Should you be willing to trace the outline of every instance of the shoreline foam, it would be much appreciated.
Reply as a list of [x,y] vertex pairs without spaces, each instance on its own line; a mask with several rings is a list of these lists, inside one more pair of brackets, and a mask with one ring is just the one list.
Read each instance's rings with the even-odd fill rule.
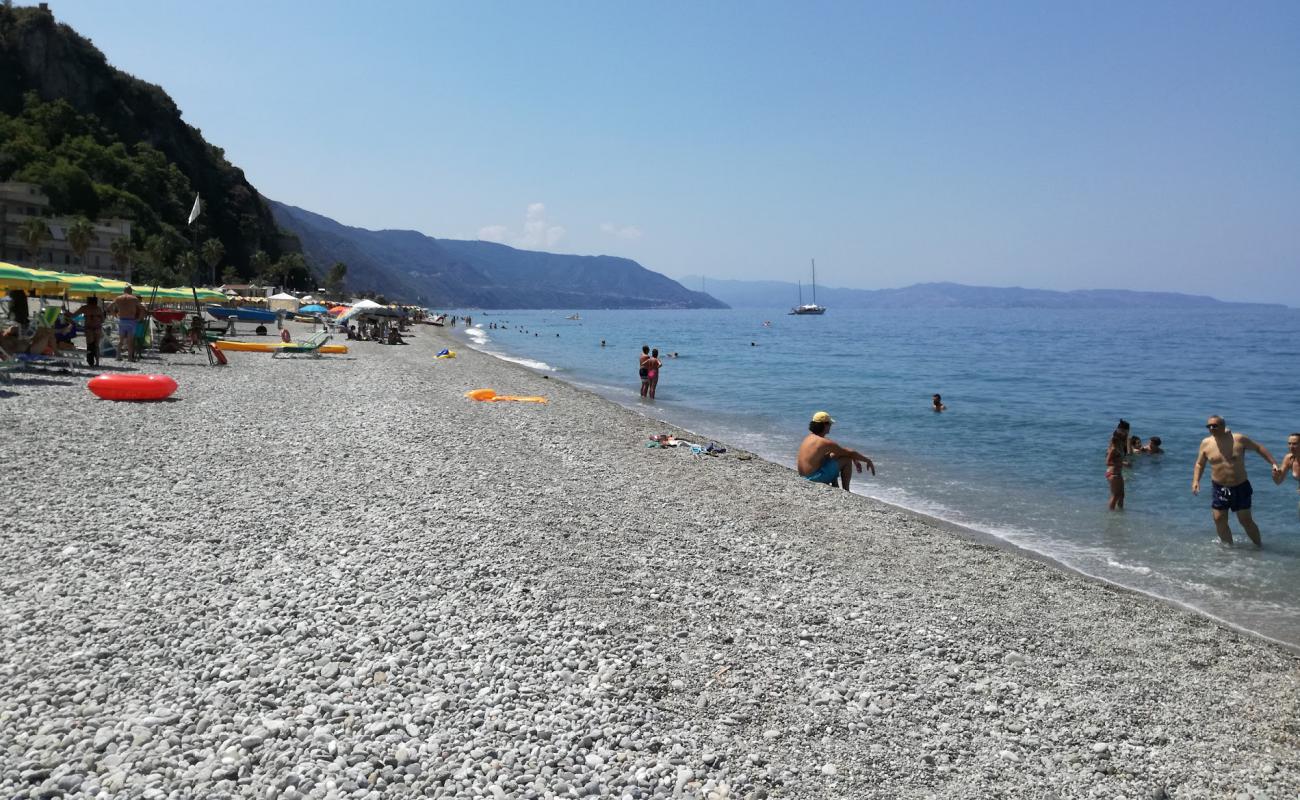
[[[850,493],[915,516],[928,524],[951,531],[980,543],[991,545],[1109,587],[1133,593],[1203,617],[1237,633],[1249,636],[1300,655],[1300,641],[1293,642],[1278,638],[1236,622],[1188,602],[1095,573],[1067,561],[1065,557],[1016,541],[1005,534],[947,518],[923,509],[880,497],[855,488]],[[443,334],[454,338],[485,355],[532,370],[550,372],[552,379],[559,380],[578,390],[587,392],[613,405],[683,431],[698,439],[718,442],[734,449],[731,442],[662,418],[654,413],[658,407],[648,403],[628,404],[602,394],[597,386],[556,376],[557,369],[548,365],[538,368],[539,362],[490,350],[477,341],[450,331]],[[754,451],[754,456],[781,468],[794,471],[793,461]]]

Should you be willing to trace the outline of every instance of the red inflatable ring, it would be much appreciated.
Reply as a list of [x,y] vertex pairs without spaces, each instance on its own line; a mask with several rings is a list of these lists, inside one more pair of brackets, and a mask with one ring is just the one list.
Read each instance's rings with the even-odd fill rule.
[[173,394],[177,388],[177,382],[169,376],[157,374],[101,374],[91,379],[88,383],[89,390],[100,398],[117,401],[152,401],[165,399]]

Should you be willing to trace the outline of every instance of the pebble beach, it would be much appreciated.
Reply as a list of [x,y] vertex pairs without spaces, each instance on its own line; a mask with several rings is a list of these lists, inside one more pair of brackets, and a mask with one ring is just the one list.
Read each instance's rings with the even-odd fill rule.
[[[18,375],[0,385],[0,451],[6,468],[0,566],[0,798],[386,798],[390,797],[609,798],[1295,798],[1300,796],[1300,655],[1171,605],[1086,578],[881,503],[816,484],[733,447],[718,457],[645,445],[655,433],[706,440],[557,380],[463,347],[439,329],[416,325],[406,347],[352,341],[350,355],[276,360],[259,353],[229,353],[230,366],[210,369],[202,355],[170,355],[129,366],[171,375],[181,386],[172,400],[147,404],[101,402],[84,389],[92,371]],[[548,404],[471,402],[464,393],[483,386],[504,394],[547,396]],[[446,346],[459,357],[433,359]]]

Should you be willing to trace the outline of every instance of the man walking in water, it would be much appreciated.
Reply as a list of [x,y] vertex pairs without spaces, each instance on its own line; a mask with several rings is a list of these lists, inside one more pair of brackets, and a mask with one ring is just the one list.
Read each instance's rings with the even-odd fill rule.
[[875,476],[875,469],[872,460],[860,452],[847,448],[826,437],[834,421],[826,411],[818,411],[813,415],[809,425],[809,434],[800,445],[797,457],[797,467],[799,474],[808,480],[834,486],[838,484],[844,490],[849,491],[851,477],[854,469],[861,473],[863,463]]
[[1244,435],[1231,432],[1221,416],[1215,415],[1209,418],[1206,425],[1209,435],[1201,442],[1195,465],[1192,486],[1192,494],[1199,494],[1200,482],[1206,463],[1210,463],[1213,492],[1211,507],[1217,532],[1221,540],[1230,546],[1233,542],[1229,521],[1230,513],[1235,512],[1241,525],[1257,548],[1261,546],[1260,533],[1251,513],[1252,488],[1247,477],[1245,458],[1246,450],[1254,450],[1270,463],[1275,471],[1280,468],[1267,450]]

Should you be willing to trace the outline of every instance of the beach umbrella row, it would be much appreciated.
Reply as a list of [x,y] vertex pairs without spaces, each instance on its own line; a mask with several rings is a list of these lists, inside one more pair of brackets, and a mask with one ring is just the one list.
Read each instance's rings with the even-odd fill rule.
[[[120,294],[129,283],[119,280],[84,274],[68,273],[28,268],[0,261],[0,290],[20,289],[37,295],[52,296],[65,296],[78,299],[96,295],[103,296]],[[154,299],[166,302],[192,301],[196,292],[200,302],[223,302],[227,299],[223,293],[210,289],[192,290],[188,287],[171,288],[148,286],[135,286],[135,294],[145,300]]]

